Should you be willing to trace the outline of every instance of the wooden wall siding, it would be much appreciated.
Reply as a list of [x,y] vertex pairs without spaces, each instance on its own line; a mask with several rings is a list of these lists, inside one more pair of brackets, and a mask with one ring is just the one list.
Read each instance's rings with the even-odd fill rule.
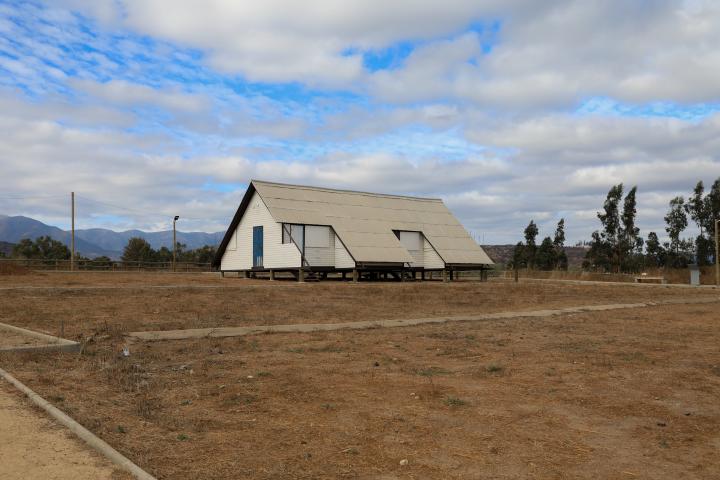
[[427,239],[423,238],[424,247],[423,249],[424,269],[441,269],[445,267],[445,263]]
[[310,266],[334,266],[335,262],[335,235],[331,228],[327,226],[308,226],[305,227],[305,258]]
[[234,251],[237,250],[237,229],[233,234],[226,248],[226,250],[230,250]]
[[[252,234],[253,226],[263,226],[264,268],[280,269],[285,268],[299,268],[301,261],[300,252],[294,244],[282,244],[282,224],[276,222],[257,193],[255,193],[252,198],[245,213],[242,218],[221,260],[221,270],[244,270],[252,268]],[[234,250],[230,248],[236,246]]]
[[335,268],[355,268],[355,262],[351,256],[338,237],[334,234],[334,241],[335,249],[334,262]]

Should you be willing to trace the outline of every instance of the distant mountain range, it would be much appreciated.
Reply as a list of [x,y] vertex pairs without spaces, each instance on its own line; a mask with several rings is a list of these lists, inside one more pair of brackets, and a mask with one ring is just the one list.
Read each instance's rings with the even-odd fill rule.
[[[103,255],[117,260],[122,255],[122,251],[130,237],[140,237],[146,240],[156,249],[164,246],[172,249],[172,231],[146,232],[139,230],[130,230],[119,232],[107,229],[95,228],[91,229],[76,229],[75,234],[76,251],[80,254],[92,258]],[[0,243],[5,242],[13,244],[25,238],[34,239],[40,236],[48,236],[69,246],[71,233],[57,227],[48,225],[34,219],[22,216],[12,216],[0,215]],[[207,233],[203,232],[185,232],[177,231],[177,241],[185,245],[190,249],[198,248],[207,245],[217,245],[222,239],[224,232]]]

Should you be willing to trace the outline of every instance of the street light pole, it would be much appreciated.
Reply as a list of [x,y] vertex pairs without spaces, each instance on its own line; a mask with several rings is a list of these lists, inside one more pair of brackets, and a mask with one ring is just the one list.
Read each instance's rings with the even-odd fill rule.
[[177,252],[176,231],[176,222],[179,218],[179,216],[175,215],[173,221],[173,254],[172,271],[175,272],[176,270],[176,256]]

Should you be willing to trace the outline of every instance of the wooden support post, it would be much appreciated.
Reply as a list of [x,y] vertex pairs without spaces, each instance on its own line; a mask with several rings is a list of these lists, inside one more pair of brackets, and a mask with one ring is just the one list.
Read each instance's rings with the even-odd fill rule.
[[448,274],[448,270],[446,269],[444,269],[442,275],[442,280],[443,282],[447,282],[449,281]]
[[450,281],[454,281],[455,279],[455,275],[453,270],[450,270],[449,274],[450,278]]
[[298,282],[304,282],[304,271],[302,268],[298,270]]
[[353,269],[352,276],[352,280],[355,284],[356,283],[359,281],[359,273],[357,269]]
[[515,283],[518,283],[519,281],[519,270],[516,268],[514,271],[514,279]]
[[219,272],[221,273],[221,277],[224,278],[225,277],[224,272],[224,271]]
[[425,270],[421,271],[421,280],[424,281],[425,279],[425,271],[423,271]]
[[246,270],[245,272],[244,270],[244,278],[249,279],[250,277],[250,272]]
[[344,271],[343,271],[341,275],[342,275],[342,280],[346,280],[346,273],[348,272]]
[[269,279],[270,281],[274,281],[275,279],[275,273],[273,269],[269,270]]

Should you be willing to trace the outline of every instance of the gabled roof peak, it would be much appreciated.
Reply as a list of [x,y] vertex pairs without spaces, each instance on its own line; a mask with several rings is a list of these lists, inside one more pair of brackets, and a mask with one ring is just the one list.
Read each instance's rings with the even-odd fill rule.
[[322,187],[303,185],[291,184],[253,179],[249,182],[252,183],[261,184],[287,188],[338,193],[359,195],[386,198],[408,199],[413,200],[435,202],[442,202],[441,198],[410,196],[406,195],[386,194],[353,190]]

